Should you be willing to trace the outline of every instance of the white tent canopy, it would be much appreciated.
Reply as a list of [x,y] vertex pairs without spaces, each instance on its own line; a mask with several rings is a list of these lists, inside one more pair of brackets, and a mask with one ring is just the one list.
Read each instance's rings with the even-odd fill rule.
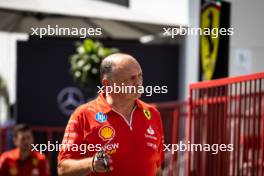
[[[48,25],[52,27],[58,26],[61,28],[102,28],[102,35],[93,37],[100,38],[123,39],[127,39],[138,40],[143,37],[151,35],[155,37],[155,39],[164,40],[165,38],[166,42],[170,41],[174,43],[180,41],[174,38],[172,41],[171,37],[159,35],[164,32],[163,27],[170,27],[165,25],[150,24],[144,23],[130,22],[111,20],[95,18],[79,17],[61,15],[42,13],[31,12],[27,11],[7,10],[0,10],[0,19],[2,19],[0,25],[0,31],[14,32],[19,33],[25,33],[30,34],[33,32],[31,28],[47,28]],[[62,37],[54,35],[53,37]],[[70,36],[73,37],[81,37],[79,36]],[[178,39],[182,37],[179,35]]]
[[27,40],[31,32],[30,27],[44,27],[48,25],[58,25],[61,27],[86,27],[100,27],[104,30],[101,37],[106,37],[114,39],[130,39],[137,40],[146,37],[144,41],[155,43],[179,43],[184,39],[183,35],[173,39],[159,35],[163,32],[163,27],[184,25],[188,25],[188,1],[176,0],[129,0],[129,8],[105,2],[94,0],[7,0],[0,0],[0,17],[1,21],[0,26],[0,73],[7,81],[11,104],[15,103],[16,91],[15,92],[16,82],[16,54],[17,52],[16,41],[21,40]]
[[153,1],[141,0],[131,0],[130,2],[131,6],[129,8],[105,2],[94,0],[31,0],[0,0],[0,8],[4,9],[19,10],[26,11],[47,13],[54,14],[58,14],[70,16],[74,16],[94,18],[99,18],[124,21],[146,23],[165,25],[188,25],[188,1],[183,2],[179,0],[157,0]]

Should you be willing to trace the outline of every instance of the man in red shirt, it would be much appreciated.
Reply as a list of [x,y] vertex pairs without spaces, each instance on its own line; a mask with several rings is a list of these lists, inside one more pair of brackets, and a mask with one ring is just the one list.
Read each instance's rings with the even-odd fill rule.
[[[142,85],[143,79],[142,71],[138,62],[130,55],[118,53],[109,56],[103,60],[100,70],[102,84],[107,92],[100,93],[96,99],[77,108],[70,118],[66,128],[62,144],[62,148],[58,157],[58,175],[74,175],[83,176],[87,175],[116,176],[149,176],[162,175],[161,164],[164,158],[163,147],[163,129],[160,114],[153,106],[145,103],[138,99],[142,95],[138,91],[125,93],[123,92],[110,92],[108,88],[116,86],[134,86],[136,89]],[[107,155],[100,158],[99,154]],[[87,147],[83,151],[83,146]]]
[[0,175],[3,176],[48,176],[49,174],[49,170],[47,166],[48,166],[46,162],[45,156],[40,154],[41,153],[31,151],[31,145],[33,142],[33,137],[32,133],[30,129],[27,125],[23,124],[19,124],[14,127],[14,143],[17,148],[3,153],[0,157]]

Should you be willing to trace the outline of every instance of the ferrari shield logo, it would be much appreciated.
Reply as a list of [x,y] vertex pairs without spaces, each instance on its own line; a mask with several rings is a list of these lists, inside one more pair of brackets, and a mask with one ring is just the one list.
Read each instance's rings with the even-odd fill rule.
[[220,17],[220,7],[214,4],[209,4],[209,5],[205,7],[202,11],[201,20],[201,27],[202,33],[200,42],[202,70],[203,70],[204,79],[207,80],[211,80],[213,76],[216,64],[218,52],[219,44],[219,37]]
[[151,118],[151,114],[149,110],[147,109],[143,109],[144,114],[149,121]]

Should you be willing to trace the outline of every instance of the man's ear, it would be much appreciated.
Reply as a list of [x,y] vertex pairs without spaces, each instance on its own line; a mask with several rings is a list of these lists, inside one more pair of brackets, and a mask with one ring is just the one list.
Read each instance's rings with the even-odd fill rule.
[[101,84],[104,86],[109,86],[110,84],[109,80],[108,80],[104,78],[101,80]]

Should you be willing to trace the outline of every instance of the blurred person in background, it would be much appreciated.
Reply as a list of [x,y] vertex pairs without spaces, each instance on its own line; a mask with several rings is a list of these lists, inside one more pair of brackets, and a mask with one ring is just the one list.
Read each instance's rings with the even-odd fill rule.
[[28,125],[24,124],[19,124],[14,127],[13,134],[13,141],[16,148],[5,152],[0,156],[0,175],[3,176],[49,176],[49,170],[47,162],[45,156],[37,152],[31,150],[31,145],[34,141],[32,132]]

